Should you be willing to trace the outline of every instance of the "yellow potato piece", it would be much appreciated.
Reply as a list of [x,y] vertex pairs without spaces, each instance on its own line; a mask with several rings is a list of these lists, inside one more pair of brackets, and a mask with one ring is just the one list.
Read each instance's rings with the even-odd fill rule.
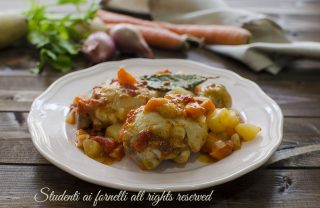
[[82,148],[83,146],[83,141],[86,141],[84,140],[89,139],[90,135],[88,134],[78,134],[76,137],[76,143],[77,147]]
[[250,124],[246,124],[240,123],[235,128],[235,130],[244,141],[250,141],[256,137],[257,135],[261,130],[262,129],[254,125]]
[[85,139],[83,142],[84,151],[88,156],[92,158],[96,158],[102,156],[103,152],[103,149],[99,143],[91,139]]
[[218,133],[226,130],[226,129],[229,125],[228,126],[230,119],[230,114],[228,110],[229,109],[223,108],[221,109],[217,109],[207,117],[207,123],[211,131],[215,133]]
[[230,138],[234,145],[233,148],[233,150],[239,150],[241,147],[241,141],[239,135],[236,133],[232,135],[231,138]]
[[106,137],[110,137],[116,140],[120,139],[119,138],[120,131],[122,127],[122,125],[118,124],[114,124],[106,128],[106,132],[105,133]]
[[229,110],[229,116],[230,114],[228,125],[228,127],[232,128],[236,128],[234,127],[237,126],[240,122],[238,117],[238,113],[237,112],[233,110]]

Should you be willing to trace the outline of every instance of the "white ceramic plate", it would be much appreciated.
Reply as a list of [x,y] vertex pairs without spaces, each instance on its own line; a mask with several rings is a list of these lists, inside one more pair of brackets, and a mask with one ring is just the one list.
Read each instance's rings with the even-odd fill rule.
[[[131,59],[123,61],[109,62],[94,66],[88,69],[71,73],[57,80],[41,95],[34,101],[28,119],[28,123],[33,142],[38,151],[48,160],[58,167],[75,176],[89,182],[104,186],[120,189],[135,191],[139,190],[158,191],[166,190],[177,191],[195,190],[220,184],[232,180],[249,172],[261,166],[272,154],[281,142],[282,136],[283,117],[279,106],[254,83],[230,71],[216,68],[190,61],[173,59],[148,60],[144,59]],[[115,78],[118,66],[122,66],[135,75],[151,74],[161,69],[169,69],[173,71],[183,71],[187,73],[198,74],[209,76],[216,75],[221,76],[215,82],[224,84],[230,92],[233,99],[233,107],[241,112],[247,122],[255,124],[262,128],[260,135],[253,141],[244,143],[241,149],[221,161],[211,164],[204,164],[193,158],[185,165],[175,165],[171,162],[164,162],[158,169],[151,171],[142,171],[127,157],[111,166],[104,165],[88,157],[74,145],[75,129],[64,121],[74,96],[88,93],[94,85],[108,79]]]

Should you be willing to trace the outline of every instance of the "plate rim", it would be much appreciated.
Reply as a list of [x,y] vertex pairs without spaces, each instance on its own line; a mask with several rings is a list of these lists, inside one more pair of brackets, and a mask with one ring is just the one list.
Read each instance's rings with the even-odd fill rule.
[[184,62],[208,69],[218,71],[223,71],[224,74],[233,76],[234,77],[242,82],[246,82],[254,86],[256,90],[266,98],[270,104],[272,104],[273,108],[277,114],[277,118],[279,118],[279,126],[275,131],[277,130],[278,140],[274,143],[272,148],[269,148],[261,159],[242,169],[218,180],[203,183],[195,185],[179,185],[179,187],[172,187],[168,189],[152,187],[145,187],[143,190],[158,192],[166,190],[175,191],[188,191],[201,189],[222,184],[235,179],[246,174],[263,165],[273,154],[281,143],[283,135],[283,114],[279,105],[254,82],[241,76],[234,72],[226,69],[214,67],[212,66],[194,61],[182,59],[155,59],[153,60],[141,58],[134,58],[132,59],[128,59],[117,61],[113,61],[101,63],[88,68],[66,74],[53,82],[49,87],[34,100],[31,106],[27,121],[33,144],[41,155],[51,163],[66,172],[85,181],[98,185],[122,190],[137,191],[142,190],[134,185],[128,186],[125,184],[117,184],[105,181],[102,183],[98,180],[86,175],[75,169],[69,167],[45,152],[41,147],[36,138],[38,137],[35,126],[33,123],[33,115],[35,111],[37,102],[44,97],[48,96],[47,99],[54,95],[49,93],[55,88],[58,87],[64,80],[97,70],[105,65],[117,64],[119,66],[128,64],[129,66],[131,62],[154,62],[164,61],[169,65],[174,62]]

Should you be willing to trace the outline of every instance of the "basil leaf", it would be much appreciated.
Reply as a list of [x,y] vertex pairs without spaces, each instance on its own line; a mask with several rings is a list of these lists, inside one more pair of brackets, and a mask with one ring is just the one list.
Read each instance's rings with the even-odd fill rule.
[[147,81],[147,86],[152,89],[163,91],[169,91],[179,87],[183,88],[187,90],[192,90],[198,85],[206,81],[209,78],[207,78],[203,76],[192,74],[156,74],[152,75],[146,75],[140,78],[143,80]]

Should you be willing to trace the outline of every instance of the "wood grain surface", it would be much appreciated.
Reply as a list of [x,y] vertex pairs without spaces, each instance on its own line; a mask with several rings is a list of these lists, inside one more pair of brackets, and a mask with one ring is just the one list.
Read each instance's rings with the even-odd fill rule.
[[[156,58],[176,58],[194,60],[211,66],[229,69],[255,82],[271,97],[279,104],[284,114],[284,130],[283,141],[275,153],[264,166],[228,183],[195,192],[186,192],[185,194],[200,193],[205,194],[214,189],[213,200],[209,202],[161,202],[155,207],[294,207],[319,207],[320,189],[320,61],[297,60],[288,64],[285,69],[275,76],[264,72],[254,73],[241,63],[205,50],[198,50],[177,53],[160,50],[155,50]],[[97,193],[100,189],[102,193],[117,194],[118,190],[102,187],[88,183],[74,177],[52,165],[38,153],[32,143],[26,122],[32,101],[46,89],[50,84],[63,75],[54,71],[46,71],[40,76],[31,74],[29,70],[35,66],[37,55],[35,51],[25,48],[10,48],[0,52],[0,207],[93,207],[91,203],[82,202],[74,203],[57,202],[35,203],[34,196],[44,187],[49,187],[59,195],[66,190],[70,193],[78,191],[82,194]],[[227,3],[232,6],[266,14],[278,22],[288,33],[292,40],[315,41],[320,41],[320,1],[314,0],[271,0],[267,1],[249,0],[228,0]],[[127,202],[100,202],[97,207],[152,207],[151,202],[145,201],[137,203]],[[0,9],[14,8],[23,10],[26,6],[19,0],[0,1]],[[81,63],[79,68],[87,67],[88,63]],[[120,60],[128,57],[116,57]]]

